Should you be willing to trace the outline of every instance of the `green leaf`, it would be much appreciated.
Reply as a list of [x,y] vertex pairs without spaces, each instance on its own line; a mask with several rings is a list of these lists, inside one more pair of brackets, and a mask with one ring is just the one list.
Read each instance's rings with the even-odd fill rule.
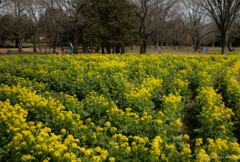
[[231,141],[233,142],[237,142],[239,140],[235,137],[232,137]]
[[0,149],[0,155],[3,154],[7,154],[7,151],[1,148]]
[[199,132],[199,129],[194,129],[194,132]]
[[85,117],[91,116],[90,115],[90,113],[86,112],[88,111],[84,111],[82,112]]
[[181,135],[173,137],[174,140],[182,140],[183,133],[182,135],[181,133]]
[[[126,159],[121,162],[129,162],[131,161]],[[132,160],[133,160],[133,159],[132,158]]]
[[182,147],[184,147],[185,146],[183,141],[179,142],[177,144]]
[[125,127],[123,130],[123,132],[127,134],[128,132]]

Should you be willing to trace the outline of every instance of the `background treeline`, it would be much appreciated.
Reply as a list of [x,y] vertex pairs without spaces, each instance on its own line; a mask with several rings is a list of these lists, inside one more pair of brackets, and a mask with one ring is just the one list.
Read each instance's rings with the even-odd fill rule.
[[[233,46],[240,46],[240,40],[239,29],[240,23],[238,16],[239,14],[240,2],[236,1],[223,0],[216,3],[214,0],[112,0],[0,0],[0,47],[4,46],[4,42],[9,41],[19,48],[19,52],[22,52],[22,42],[33,42],[33,52],[43,52],[41,47],[50,48],[54,50],[58,47],[62,47],[62,52],[69,41],[71,41],[74,47],[73,52],[77,54],[78,52],[125,53],[125,47],[141,46],[139,53],[147,53],[148,46],[155,46],[156,51],[161,46],[169,46],[173,48],[183,48],[187,46],[193,46],[196,53],[203,46],[222,46],[224,53]],[[214,9],[215,13],[210,11]]]

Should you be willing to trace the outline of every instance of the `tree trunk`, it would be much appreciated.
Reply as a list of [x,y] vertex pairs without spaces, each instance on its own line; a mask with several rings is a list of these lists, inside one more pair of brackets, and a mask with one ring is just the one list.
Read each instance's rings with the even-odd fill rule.
[[158,49],[158,42],[155,42],[155,49],[154,47],[155,51]]
[[47,54],[47,41],[46,30],[45,33],[44,39],[45,43],[45,54]]
[[104,45],[102,43],[101,46],[102,54],[105,54]]
[[38,36],[38,40],[39,50],[40,54],[42,54],[41,47],[41,43],[40,36]]
[[229,41],[228,51],[229,49],[229,52],[232,48],[232,41]]
[[117,44],[116,45],[115,53],[118,54],[120,53],[120,46],[121,45]]
[[200,48],[200,41],[197,37],[196,40],[194,42],[194,48],[195,52],[198,52]]
[[0,39],[0,47],[3,47],[3,42],[1,36]]
[[19,46],[19,42],[17,38],[15,41],[15,47],[18,48]]
[[116,44],[113,45],[112,53],[114,54],[115,52]]
[[78,54],[78,39],[79,41],[77,31],[75,35],[74,33],[74,37],[72,38],[74,38],[73,43],[73,52],[74,54]]
[[1,24],[0,26],[0,47],[2,47],[2,35],[3,31],[2,33],[3,28]]
[[62,36],[61,41],[61,51],[64,51],[63,38]]
[[228,46],[228,36],[229,36],[227,32],[223,37],[222,40],[222,54],[223,54],[227,55],[228,49],[227,44]]
[[19,41],[19,45],[18,52],[23,52],[22,47],[22,38],[20,36]]
[[90,49],[91,47],[91,53],[93,53],[93,46],[91,44]]
[[54,39],[52,42],[52,37],[50,35],[49,42],[49,46],[51,50],[52,48],[54,52],[56,49],[55,50]]
[[111,46],[109,45],[106,46],[107,52],[107,54],[110,54],[111,52]]
[[82,43],[82,47],[83,51],[82,52],[84,53],[88,53],[88,49],[86,44],[84,43]]
[[124,54],[125,52],[125,47],[123,46],[121,46],[121,54]]
[[53,48],[55,52],[56,48],[58,40],[58,36],[59,35],[55,36],[53,44]]
[[99,46],[97,46],[95,52],[98,53],[99,53]]
[[142,47],[142,52],[141,50],[140,54],[147,54],[147,38],[145,38],[144,40],[143,38]]
[[33,40],[33,52],[36,53],[37,51],[37,35],[34,31]]

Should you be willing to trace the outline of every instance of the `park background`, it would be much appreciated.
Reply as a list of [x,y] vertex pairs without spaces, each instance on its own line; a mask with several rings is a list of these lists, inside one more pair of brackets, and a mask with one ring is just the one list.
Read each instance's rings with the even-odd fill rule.
[[[162,53],[179,54],[191,54],[198,53],[204,47],[203,53],[206,52],[206,47],[221,47],[221,53],[227,54],[227,52],[240,46],[240,37],[239,2],[231,1],[223,1],[216,3],[205,0],[198,1],[194,0],[114,0],[110,1],[106,0],[80,0],[76,1],[68,0],[53,0],[49,1],[43,0],[2,0],[0,3],[0,46],[1,50],[6,50],[9,44],[19,50],[11,48],[12,52],[21,54],[34,53],[45,54],[50,53],[50,49],[59,53],[68,52],[67,46],[70,40],[73,45],[73,53],[77,54],[80,53],[137,53],[158,54],[161,46]],[[219,51],[219,48],[209,48],[210,51]],[[31,47],[32,49],[28,49],[23,47]]]

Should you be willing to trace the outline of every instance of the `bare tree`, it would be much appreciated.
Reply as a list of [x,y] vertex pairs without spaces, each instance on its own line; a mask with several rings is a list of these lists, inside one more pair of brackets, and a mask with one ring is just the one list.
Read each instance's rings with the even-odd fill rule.
[[163,43],[167,41],[169,38],[173,36],[169,31],[173,29],[174,28],[176,23],[179,23],[176,20],[179,13],[177,9],[174,9],[168,12],[164,12],[161,16],[158,21],[161,22],[159,25],[157,32],[151,36],[152,42],[154,42],[155,46],[155,50],[159,49],[158,48],[158,46],[159,44],[162,50],[163,47]]
[[27,0],[5,0],[3,4],[1,4],[1,9],[4,10],[5,13],[9,13],[13,14],[16,19],[15,30],[16,36],[16,44],[18,48],[18,52],[22,52],[22,42],[24,30],[23,24],[26,22],[27,18],[25,12],[25,6],[28,5],[29,1]]
[[187,31],[183,23],[184,23],[180,16],[179,16],[170,24],[172,24],[172,28],[170,28],[166,31],[166,35],[168,35],[168,37],[166,41],[169,43],[170,43],[171,48],[176,49],[176,47],[177,45],[179,49],[182,48],[182,47],[185,42],[186,37],[187,35]]
[[10,2],[7,0],[1,0],[0,3],[0,12],[3,13],[6,11],[4,9],[8,6]]
[[184,5],[182,11],[183,21],[185,26],[188,31],[188,32],[191,37],[193,43],[193,47],[195,52],[198,53],[200,46],[201,41],[204,34],[204,27],[205,29],[208,24],[203,23],[206,19],[206,15],[201,12],[203,8],[201,7],[203,6],[199,5],[193,1],[186,0],[184,0],[182,1]]
[[238,0],[191,0],[193,1],[201,6],[205,11],[206,9],[206,14],[213,19],[216,24],[217,27],[221,34],[222,40],[222,54],[227,54],[227,47],[229,39],[229,35],[233,26],[234,23],[240,10],[240,1]]
[[31,27],[31,31],[33,39],[33,52],[37,52],[37,41],[39,38],[38,36],[39,30],[38,26],[39,22],[40,14],[41,16],[44,11],[44,8],[42,7],[38,1],[34,0],[29,0],[25,7],[26,9],[26,14],[28,15],[29,21],[28,21]]
[[233,46],[232,48],[233,43],[236,39],[240,37],[240,26],[239,21],[240,23],[239,17],[239,15],[237,19],[238,20],[236,20],[230,33],[229,36],[228,49],[231,50],[232,50]]
[[201,43],[205,45],[210,44],[212,44],[212,47],[215,47],[215,42],[218,41],[218,37],[222,34],[220,34],[218,29],[217,29],[216,25],[212,20],[211,18],[211,21],[208,22],[206,27],[202,30],[204,31],[200,31],[203,33],[203,37],[201,39]]
[[[63,36],[64,30],[49,13],[52,12],[51,9],[47,10],[46,11],[41,17],[39,23],[39,27],[44,34],[47,40],[49,46],[55,51],[57,46],[59,45],[59,41],[61,41],[61,46],[63,42]],[[61,10],[57,11],[55,9],[53,13],[55,13],[55,14],[53,15],[57,17],[57,15],[54,15],[57,14],[58,14],[62,12]],[[60,49],[63,51],[64,51],[64,48]],[[66,35],[66,39],[68,38]]]
[[80,29],[86,28],[88,22],[88,18],[87,16],[89,13],[85,10],[89,4],[88,5],[88,0],[77,0],[79,1],[73,0],[40,0],[42,4],[46,5],[45,6],[48,10],[51,15],[60,26],[68,33],[70,37],[74,47],[73,49],[73,53],[77,54],[78,52],[78,48],[79,40],[81,36],[79,28]]
[[132,0],[132,2],[136,5],[137,9],[136,14],[137,12],[137,17],[138,17],[140,21],[139,31],[140,37],[141,35],[142,43],[140,53],[147,53],[147,48],[149,37],[157,32],[159,28],[159,25],[162,23],[159,18],[163,13],[168,12],[175,3],[178,0]]

